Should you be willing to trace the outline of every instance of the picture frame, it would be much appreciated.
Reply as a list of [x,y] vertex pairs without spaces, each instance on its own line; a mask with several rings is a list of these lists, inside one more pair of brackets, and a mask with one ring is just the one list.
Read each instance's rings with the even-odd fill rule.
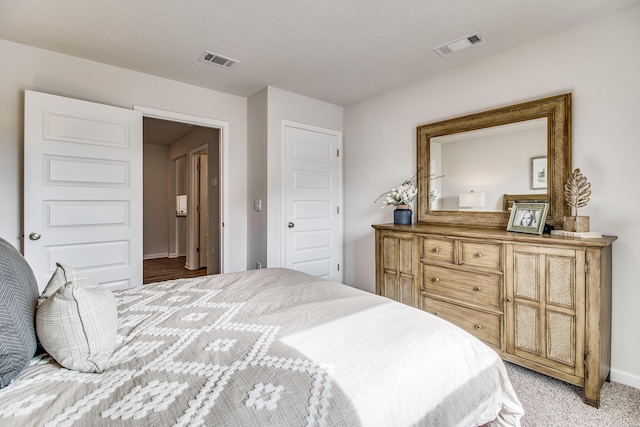
[[541,235],[543,232],[549,208],[549,203],[514,203],[511,212],[507,227],[507,231],[521,232]]
[[546,189],[548,185],[548,166],[547,157],[536,157],[531,159],[531,189]]

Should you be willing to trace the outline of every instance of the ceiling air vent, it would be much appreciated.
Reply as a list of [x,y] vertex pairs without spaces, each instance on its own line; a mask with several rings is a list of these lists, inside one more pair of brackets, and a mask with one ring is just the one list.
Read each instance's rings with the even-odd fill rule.
[[481,43],[485,40],[484,36],[479,32],[477,32],[472,34],[450,42],[444,44],[434,48],[433,50],[441,56],[443,57],[455,52],[473,45]]
[[239,61],[229,58],[223,56],[206,50],[200,58],[201,61],[207,62],[228,69],[239,62]]

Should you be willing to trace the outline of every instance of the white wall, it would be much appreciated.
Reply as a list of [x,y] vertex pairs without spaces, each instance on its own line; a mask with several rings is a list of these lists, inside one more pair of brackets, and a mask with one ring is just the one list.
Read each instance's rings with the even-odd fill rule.
[[514,49],[478,62],[345,108],[345,282],[373,293],[375,288],[374,233],[369,224],[392,222],[392,209],[380,210],[373,202],[378,195],[413,175],[416,168],[416,126],[423,124],[568,92],[573,92],[573,168],[579,167],[592,184],[591,202],[580,213],[591,217],[591,229],[619,236],[613,247],[613,321],[612,380],[640,387],[640,365],[637,361],[640,353],[640,311],[637,307],[640,300],[640,281],[636,267],[640,256],[640,225],[636,216],[636,173],[640,156],[640,83],[640,58],[636,41],[640,39],[640,7],[635,7],[614,15]]
[[[338,106],[269,86],[251,97],[248,102],[249,110],[249,177],[248,193],[251,197],[248,201],[249,209],[253,210],[253,198],[262,198],[263,205],[261,213],[250,213],[248,227],[252,230],[249,234],[249,245],[252,249],[248,261],[248,268],[255,268],[255,262],[260,261],[263,266],[276,267],[281,265],[282,232],[284,225],[282,218],[281,199],[282,178],[281,173],[282,144],[281,127],[282,119],[342,132],[343,126],[343,108]],[[264,246],[266,232],[266,249]],[[266,214],[266,230],[264,227]]]
[[215,119],[230,122],[230,209],[226,224],[232,237],[227,248],[230,261],[230,271],[246,270],[246,181],[247,177],[246,162],[246,114],[247,100],[244,98],[123,69],[6,41],[0,39],[0,56],[2,60],[2,77],[0,83],[0,203],[3,207],[0,214],[0,235],[20,249],[22,208],[23,90],[28,89],[127,108],[132,108],[136,105]]

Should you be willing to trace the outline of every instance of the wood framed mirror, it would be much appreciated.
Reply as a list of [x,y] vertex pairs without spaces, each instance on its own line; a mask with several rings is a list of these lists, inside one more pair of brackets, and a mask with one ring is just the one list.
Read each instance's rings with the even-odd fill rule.
[[[506,227],[510,212],[504,208],[504,196],[510,194],[526,194],[533,199],[544,199],[550,204],[546,223],[556,226],[562,226],[563,216],[571,214],[564,201],[564,184],[571,170],[571,93],[556,96],[442,121],[417,127],[417,159],[418,181],[417,219],[418,223],[435,223],[480,226]],[[463,200],[483,200],[476,206],[464,206]],[[482,197],[468,197],[474,192]]]

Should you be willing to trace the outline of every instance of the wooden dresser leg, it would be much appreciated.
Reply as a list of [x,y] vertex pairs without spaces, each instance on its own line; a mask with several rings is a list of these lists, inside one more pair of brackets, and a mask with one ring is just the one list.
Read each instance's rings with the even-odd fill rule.
[[585,385],[584,392],[585,393],[584,398],[584,402],[592,407],[599,408],[600,404],[600,393],[601,387],[596,381],[596,384],[589,384],[589,380]]
[[600,400],[594,400],[590,399],[585,396],[584,401],[587,404],[593,407],[598,408],[599,408],[600,404]]

